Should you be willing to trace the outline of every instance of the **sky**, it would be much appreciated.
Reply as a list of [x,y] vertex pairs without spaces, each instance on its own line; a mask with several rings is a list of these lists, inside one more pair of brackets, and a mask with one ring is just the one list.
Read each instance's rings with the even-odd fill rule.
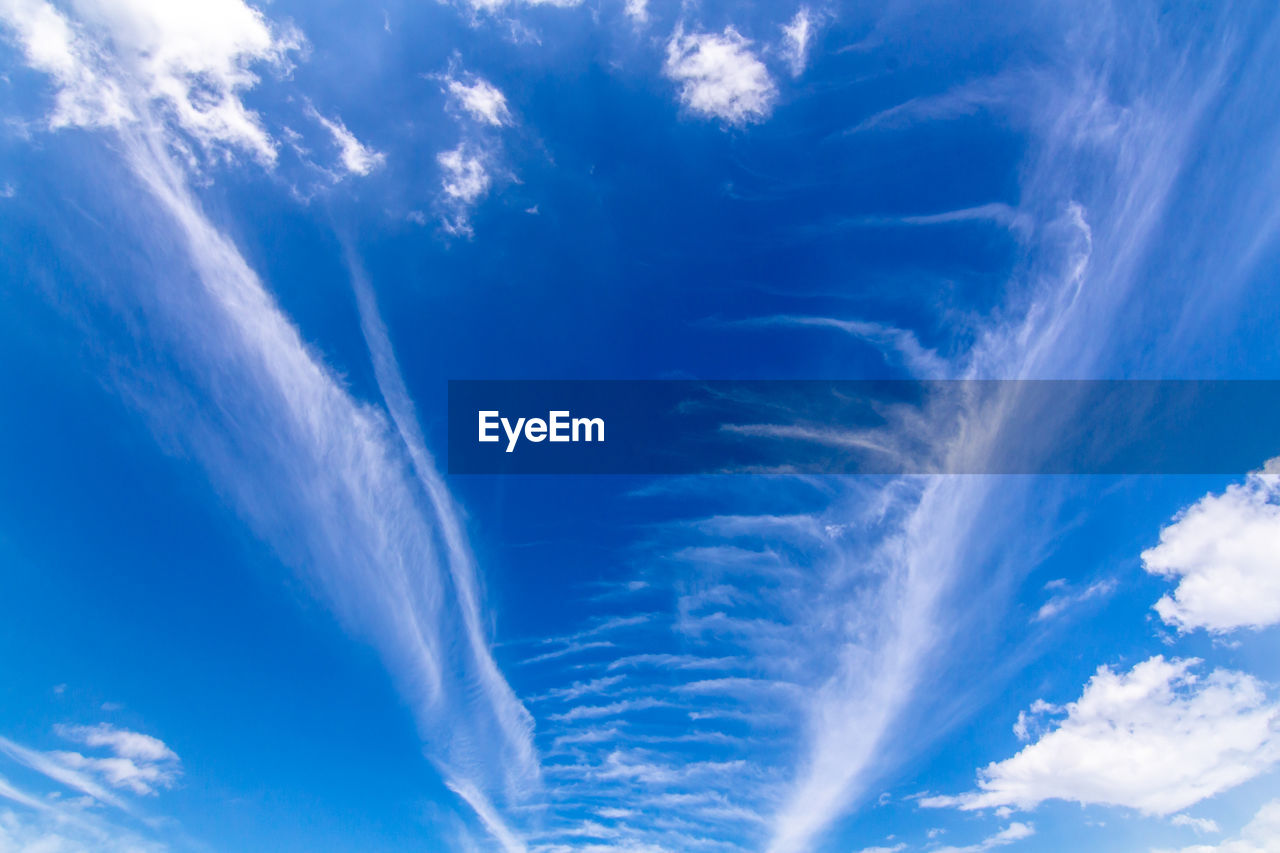
[[[659,3],[654,0],[409,0],[385,3],[116,0],[0,1],[0,851],[688,851],[1277,853],[1280,839],[1280,449],[1229,475],[451,475],[447,472],[447,381],[462,379],[1280,379],[1280,10],[1272,3]],[[994,460],[1006,409],[976,402],[944,447],[958,459]]]

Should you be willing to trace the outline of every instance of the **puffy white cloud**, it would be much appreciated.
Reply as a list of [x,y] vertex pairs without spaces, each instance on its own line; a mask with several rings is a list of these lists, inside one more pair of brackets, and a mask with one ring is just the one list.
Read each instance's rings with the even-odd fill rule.
[[239,95],[259,80],[251,69],[259,64],[286,67],[289,55],[303,46],[301,36],[290,27],[272,27],[259,11],[238,0],[209,0],[199,3],[174,3],[167,0],[74,0],[70,18],[44,0],[0,0],[0,18],[13,34],[31,67],[51,75],[59,89],[51,126],[121,126],[144,117],[154,105],[160,115],[205,149],[243,150],[267,165],[276,160],[276,146],[261,124],[259,116],[245,106]]
[[[1009,759],[992,763],[980,772],[977,791],[954,797],[929,797],[920,802],[929,807],[956,807],[968,810],[1009,806],[1027,810],[1048,799],[1131,807],[1150,814],[1169,815],[1255,777],[1280,761],[1280,706],[1270,701],[1259,682],[1247,674],[1219,669],[1202,679],[1192,671],[1199,660],[1166,660],[1159,655],[1137,665],[1127,673],[1116,673],[1104,665],[1091,679],[1078,700],[1065,706],[1066,717],[1047,733]],[[1036,710],[1043,713],[1054,707],[1042,703]]]
[[339,150],[341,162],[347,172],[361,176],[367,175],[385,162],[385,155],[364,145],[352,134],[340,119],[329,120],[312,107],[309,112],[312,117],[328,130]]
[[510,125],[511,118],[505,95],[493,85],[484,79],[470,75],[470,83],[451,77],[445,80],[446,89],[452,100],[474,119],[483,123],[498,127]]
[[1174,592],[1161,598],[1154,607],[1165,622],[1185,632],[1200,627],[1218,634],[1240,628],[1259,628],[1280,623],[1280,459],[1270,461],[1264,471],[1250,474],[1244,483],[1231,485],[1223,494],[1209,494],[1182,512],[1161,531],[1159,544],[1141,553],[1144,568],[1149,572],[1179,579]]
[[668,42],[664,72],[667,77],[680,84],[680,102],[695,114],[721,119],[735,125],[764,120],[770,113],[777,95],[777,89],[765,66],[750,49],[751,43],[730,26],[721,33],[686,34],[678,27]]
[[492,178],[480,152],[463,142],[457,148],[441,152],[437,156],[437,161],[442,170],[442,188],[446,213],[444,220],[445,229],[451,233],[467,235],[472,233],[469,217],[471,207],[487,193],[492,183]]
[[782,27],[782,40],[780,51],[782,57],[793,75],[797,77],[803,72],[807,64],[812,38],[817,25],[817,21],[808,7],[801,7],[791,21]]
[[[1196,845],[1183,848],[1177,853],[1280,853],[1280,798],[1264,804],[1251,821],[1244,827],[1239,836],[1216,845]],[[1153,853],[1172,853],[1172,851],[1153,851]]]

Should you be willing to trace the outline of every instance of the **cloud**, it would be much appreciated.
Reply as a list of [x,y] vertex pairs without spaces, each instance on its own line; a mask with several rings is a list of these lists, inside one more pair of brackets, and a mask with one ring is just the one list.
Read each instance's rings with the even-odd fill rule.
[[55,730],[65,738],[92,747],[109,747],[117,756],[148,761],[175,761],[179,758],[164,742],[152,736],[117,728],[107,723],[101,723],[95,726],[76,726],[58,725]]
[[446,90],[452,101],[476,121],[495,127],[503,127],[511,124],[512,120],[505,95],[489,82],[474,75],[467,75],[471,82],[467,83],[451,76],[445,79]]
[[[147,413],[161,436],[180,436],[186,451],[203,465],[214,489],[286,564],[296,569],[351,633],[377,647],[427,741],[426,756],[508,850],[521,849],[502,826],[504,808],[536,791],[540,777],[530,718],[493,662],[474,565],[456,509],[425,448],[368,285],[355,282],[363,327],[385,407],[358,400],[303,339],[231,240],[210,222],[190,186],[188,141],[274,163],[274,145],[238,95],[256,82],[251,63],[280,63],[302,40],[236,0],[216,0],[189,8],[183,4],[82,0],[82,20],[73,25],[52,7],[36,0],[0,0],[0,15],[17,35],[29,63],[52,74],[62,94],[50,122],[109,128],[133,182],[119,182],[121,200],[135,208],[149,263],[113,296],[148,313],[152,342],[166,353],[158,362],[134,362],[119,374],[122,392]],[[42,753],[2,740],[0,749],[29,767],[115,807],[130,808],[111,787],[146,793],[171,782],[177,761],[155,759],[164,745],[110,727],[66,728],[67,735],[114,754]],[[465,157],[459,156],[460,169],[451,184],[460,202],[474,198]],[[363,147],[346,151],[353,167],[369,165]],[[104,91],[128,108],[113,112]]]
[[628,18],[636,25],[641,25],[648,22],[649,18],[648,9],[648,0],[625,0],[624,11]]
[[518,5],[533,6],[547,6],[563,8],[571,8],[580,5],[583,0],[458,0],[463,4],[470,8],[473,12],[493,14],[510,6]]
[[936,848],[932,853],[979,853],[1006,846],[1031,837],[1035,834],[1034,826],[1014,821],[1007,827],[975,844],[962,847],[947,846]]
[[770,326],[819,328],[834,329],[864,340],[873,345],[908,369],[915,378],[941,378],[950,375],[952,368],[934,349],[923,346],[914,332],[890,325],[869,321],[817,316],[777,315],[734,321],[731,325],[765,327]]
[[[1218,669],[1204,679],[1193,673],[1197,660],[1169,660],[1159,656],[1140,663],[1127,673],[1117,673],[1104,666],[1089,681],[1079,699],[1065,707],[1066,716],[1053,729],[1009,759],[989,765],[979,773],[978,791],[953,797],[929,797],[920,801],[925,807],[954,807],[969,810],[1007,806],[1027,810],[1049,799],[1134,808],[1148,814],[1169,815],[1259,775],[1280,760],[1280,706],[1269,701],[1260,682],[1246,674]],[[1039,712],[1054,708],[1044,703]]]
[[766,68],[750,49],[751,43],[730,26],[720,33],[685,34],[682,27],[678,27],[668,42],[666,59],[663,69],[666,76],[680,85],[679,99],[686,108],[698,115],[720,119],[732,125],[743,125],[764,120],[771,113],[777,94],[776,87]]
[[305,43],[294,28],[270,25],[260,12],[239,0],[213,0],[196,4],[176,4],[158,0],[84,0],[74,5],[79,17],[74,23],[45,0],[2,0],[0,17],[14,34],[31,67],[49,74],[59,88],[50,126],[118,127],[157,117],[207,151],[243,151],[268,166],[276,161],[276,145],[263,127],[259,116],[245,106],[239,95],[259,81],[252,69],[256,64],[286,70],[290,55],[301,50]]
[[1262,628],[1280,622],[1280,458],[1269,463],[1263,471],[1250,474],[1244,483],[1230,485],[1223,494],[1209,494],[1182,512],[1161,531],[1159,544],[1141,553],[1143,565],[1148,572],[1177,579],[1179,583],[1171,595],[1164,595],[1154,607],[1164,621],[1184,632],[1202,627],[1215,634],[1242,628]]
[[436,157],[442,172],[441,186],[444,197],[443,203],[446,209],[445,228],[450,234],[469,235],[473,233],[470,221],[470,210],[488,191],[492,184],[492,178],[486,166],[484,156],[473,146],[463,143],[456,148],[441,152]]
[[1170,820],[1171,825],[1181,827],[1191,828],[1198,833],[1218,833],[1221,831],[1216,821],[1206,818],[1197,818],[1184,814],[1176,814]]
[[857,133],[872,129],[897,129],[924,122],[947,121],[972,115],[985,110],[1010,106],[1019,95],[1024,96],[1035,89],[1035,81],[1022,74],[1005,73],[975,80],[941,93],[916,97],[876,113],[849,129],[847,133]]
[[[1180,849],[1177,853],[1280,853],[1280,798],[1264,804],[1237,837],[1215,845],[1195,845]],[[1151,853],[1176,853],[1174,851],[1153,851]],[[1215,825],[1212,831],[1218,831]]]
[[808,7],[801,7],[791,21],[782,27],[782,40],[780,52],[793,77],[799,77],[806,67],[812,39],[818,21]]
[[348,129],[340,119],[329,120],[312,107],[308,113],[330,133],[339,150],[341,163],[348,173],[360,176],[366,176],[385,162],[385,155],[362,144]]
[[87,756],[77,752],[57,751],[45,754],[67,768],[96,775],[117,788],[127,788],[137,794],[145,795],[154,794],[157,788],[171,788],[181,774],[180,759],[164,742],[152,736],[114,727],[104,722],[95,726],[55,726],[55,732],[69,740],[93,748],[107,748],[113,755],[109,757]]
[[1034,621],[1046,621],[1077,605],[1095,598],[1103,597],[1110,594],[1117,587],[1114,578],[1093,583],[1081,591],[1064,593],[1053,596],[1041,606],[1034,617]]
[[[126,789],[138,795],[152,795],[159,789],[173,787],[182,772],[179,757],[158,738],[101,723],[95,726],[57,725],[54,731],[65,739],[95,749],[105,749],[109,755],[87,755],[77,752],[60,750],[42,751],[32,749],[5,738],[0,738],[0,751],[15,761],[59,784],[126,812],[132,811],[129,804],[112,793],[108,788]],[[0,795],[26,806],[33,805],[9,785],[0,790]]]

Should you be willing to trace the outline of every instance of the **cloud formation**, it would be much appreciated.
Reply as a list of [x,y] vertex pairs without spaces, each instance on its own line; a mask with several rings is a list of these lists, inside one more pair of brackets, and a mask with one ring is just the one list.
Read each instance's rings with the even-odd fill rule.
[[780,52],[793,77],[799,77],[803,72],[807,64],[812,40],[816,27],[817,21],[808,7],[801,7],[791,21],[782,27],[782,40]]
[[1036,835],[1033,825],[1013,821],[1009,826],[975,844],[962,847],[947,846],[936,848],[932,853],[981,853],[1012,844]]
[[157,117],[208,153],[246,152],[264,165],[275,163],[277,151],[258,114],[246,107],[240,95],[259,81],[252,68],[258,64],[286,70],[290,57],[305,46],[301,35],[291,27],[271,25],[260,12],[239,0],[217,0],[196,4],[177,4],[154,0],[83,0],[75,5],[78,17],[74,22],[45,0],[2,0],[0,17],[14,34],[30,67],[48,73],[58,86],[55,107],[49,118],[50,126],[117,127]]
[[1158,601],[1154,608],[1164,621],[1183,632],[1201,628],[1217,634],[1241,628],[1257,629],[1280,623],[1280,459],[1271,461],[1263,471],[1251,473],[1243,484],[1232,484],[1221,494],[1209,494],[1179,514],[1160,534],[1159,544],[1141,553],[1143,565],[1148,572],[1178,580],[1175,590]]
[[446,211],[444,222],[445,229],[451,234],[470,235],[473,231],[470,221],[471,208],[488,192],[492,184],[492,179],[481,153],[465,142],[455,148],[437,154],[437,161],[442,171],[441,188],[443,192]]
[[313,108],[309,110],[312,117],[328,131],[339,150],[341,164],[348,173],[360,176],[366,176],[385,162],[385,155],[361,143],[340,119],[328,119]]
[[455,104],[477,121],[496,127],[508,126],[512,120],[505,95],[491,83],[474,75],[467,75],[470,83],[450,76],[445,80],[446,90]]
[[[1029,809],[1048,799],[1128,807],[1153,815],[1170,815],[1265,772],[1280,761],[1280,706],[1268,698],[1260,682],[1247,674],[1219,669],[1202,678],[1193,672],[1199,660],[1168,660],[1156,655],[1124,674],[1102,666],[1086,685],[1080,698],[1061,709],[1066,715],[1053,729],[1009,759],[992,763],[980,772],[977,791],[957,796],[937,796],[920,800],[925,807],[955,807],[966,810],[1005,807]],[[1033,713],[1057,711],[1053,706],[1039,702]]]
[[717,118],[735,126],[762,121],[771,113],[777,94],[777,89],[765,66],[751,50],[751,43],[730,26],[719,33],[686,33],[679,26],[667,43],[664,74],[679,85],[679,101],[693,113],[704,117]]
[[1151,853],[1280,853],[1280,798],[1264,804],[1237,837],[1215,844],[1200,844],[1182,848],[1178,851],[1160,850]]

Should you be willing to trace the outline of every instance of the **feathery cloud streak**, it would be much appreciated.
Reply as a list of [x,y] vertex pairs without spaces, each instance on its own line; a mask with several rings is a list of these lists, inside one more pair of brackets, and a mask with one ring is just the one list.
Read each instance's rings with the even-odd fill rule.
[[[276,41],[261,14],[235,0],[222,0],[217,27],[174,30],[173,20],[197,20],[165,12],[165,4],[118,4],[108,11],[91,4],[85,22],[71,22],[46,2],[10,0],[2,11],[33,67],[52,74],[60,89],[52,121],[114,128],[127,166],[155,204],[155,230],[176,235],[183,251],[169,258],[175,269],[154,270],[155,288],[140,282],[135,297],[152,316],[158,339],[183,375],[170,377],[166,393],[183,396],[192,385],[208,400],[191,422],[175,426],[156,397],[138,392],[162,430],[182,432],[214,484],[265,541],[309,579],[347,627],[376,646],[414,709],[423,732],[451,731],[449,740],[431,739],[430,757],[508,851],[524,849],[489,800],[519,800],[538,785],[528,718],[492,662],[484,635],[474,569],[456,513],[424,447],[367,286],[360,285],[362,318],[391,417],[353,397],[307,345],[231,241],[208,220],[172,153],[187,137],[271,163],[275,146],[237,97],[254,80],[251,63],[277,61],[297,40]],[[214,115],[187,104],[196,72],[219,84]],[[112,50],[89,39],[99,24],[106,26]],[[470,652],[460,659],[446,653],[457,637]],[[158,47],[148,40],[157,31],[176,38]],[[99,741],[109,733],[82,732]]]

